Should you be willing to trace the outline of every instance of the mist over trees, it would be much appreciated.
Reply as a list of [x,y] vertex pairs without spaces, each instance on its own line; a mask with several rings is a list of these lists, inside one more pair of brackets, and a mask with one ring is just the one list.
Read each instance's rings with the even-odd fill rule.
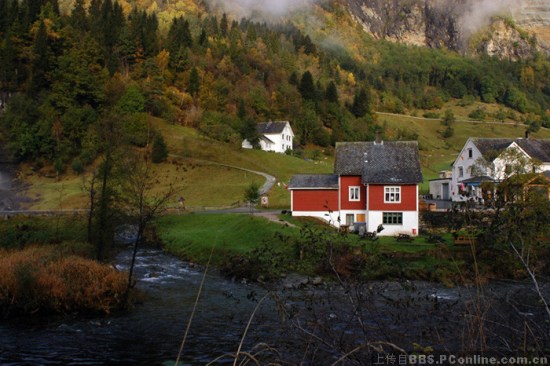
[[[376,119],[374,111],[402,112],[406,110],[440,108],[448,98],[468,98],[490,103],[497,102],[529,115],[539,125],[549,125],[550,91],[550,61],[542,55],[517,63],[506,62],[486,57],[468,59],[453,53],[372,41],[359,46],[357,52],[375,53],[377,57],[367,61],[353,57],[351,51],[324,46],[289,21],[281,24],[268,24],[244,18],[236,20],[226,14],[200,13],[159,18],[155,12],[129,8],[111,0],[92,0],[87,9],[82,0],[77,0],[69,14],[61,14],[56,0],[31,1],[0,0],[0,97],[6,106],[0,116],[4,135],[13,154],[19,159],[50,163],[60,172],[72,166],[80,170],[105,151],[101,128],[107,119],[115,119],[127,144],[142,147],[154,141],[155,131],[150,131],[147,124],[148,115],[197,129],[209,137],[238,145],[243,136],[254,138],[251,126],[256,122],[281,119],[290,121],[300,143],[327,146],[339,140],[361,140],[373,138]],[[324,10],[335,11],[332,2]]]

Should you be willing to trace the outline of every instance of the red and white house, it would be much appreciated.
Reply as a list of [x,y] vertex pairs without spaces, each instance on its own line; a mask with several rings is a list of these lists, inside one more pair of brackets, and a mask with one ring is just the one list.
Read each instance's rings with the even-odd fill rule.
[[384,229],[379,235],[392,235],[401,234],[418,235],[419,221],[419,200],[418,184],[423,182],[417,142],[402,141],[380,142],[342,142],[336,144],[336,155],[334,175],[294,175],[289,184],[291,195],[291,208],[293,216],[311,216],[323,219],[336,227],[358,223],[366,223],[366,230],[372,232],[382,223]]

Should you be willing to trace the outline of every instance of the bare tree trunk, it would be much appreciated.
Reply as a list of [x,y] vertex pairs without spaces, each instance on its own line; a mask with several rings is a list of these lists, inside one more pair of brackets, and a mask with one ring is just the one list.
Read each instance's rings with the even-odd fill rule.
[[[520,253],[514,244],[510,242],[510,245],[522,264],[525,270],[526,270],[534,285],[535,290],[544,306],[548,317],[549,322],[550,320],[550,308],[546,300],[543,295],[539,285],[535,274],[531,268],[529,267],[528,263],[525,259]],[[550,337],[550,326],[548,330],[548,334]]]

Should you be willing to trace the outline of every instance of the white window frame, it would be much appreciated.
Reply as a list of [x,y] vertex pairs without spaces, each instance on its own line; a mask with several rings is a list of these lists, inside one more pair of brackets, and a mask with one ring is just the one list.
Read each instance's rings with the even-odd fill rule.
[[385,186],[384,189],[384,203],[401,203],[401,186]]
[[463,177],[464,175],[464,168],[460,166],[458,168],[458,175],[459,177]]
[[350,186],[349,189],[349,196],[348,194],[349,201],[356,202],[361,200],[361,193],[360,186]]

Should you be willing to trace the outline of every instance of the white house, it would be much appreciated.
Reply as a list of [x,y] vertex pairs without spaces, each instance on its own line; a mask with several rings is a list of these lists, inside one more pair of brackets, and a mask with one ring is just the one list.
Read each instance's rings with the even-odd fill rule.
[[550,171],[550,139],[511,138],[469,138],[452,166],[451,197],[452,201],[464,201],[470,198],[477,199],[482,198],[482,183],[487,182],[498,183],[516,172],[514,168],[521,167],[523,173],[537,173]]
[[[274,122],[270,121],[271,122],[259,123],[257,126],[257,130],[260,137],[260,148],[265,151],[272,151],[282,153],[293,149],[293,144],[294,134],[288,121],[278,121]],[[250,149],[254,147],[252,145],[246,138],[242,143],[242,148]]]

